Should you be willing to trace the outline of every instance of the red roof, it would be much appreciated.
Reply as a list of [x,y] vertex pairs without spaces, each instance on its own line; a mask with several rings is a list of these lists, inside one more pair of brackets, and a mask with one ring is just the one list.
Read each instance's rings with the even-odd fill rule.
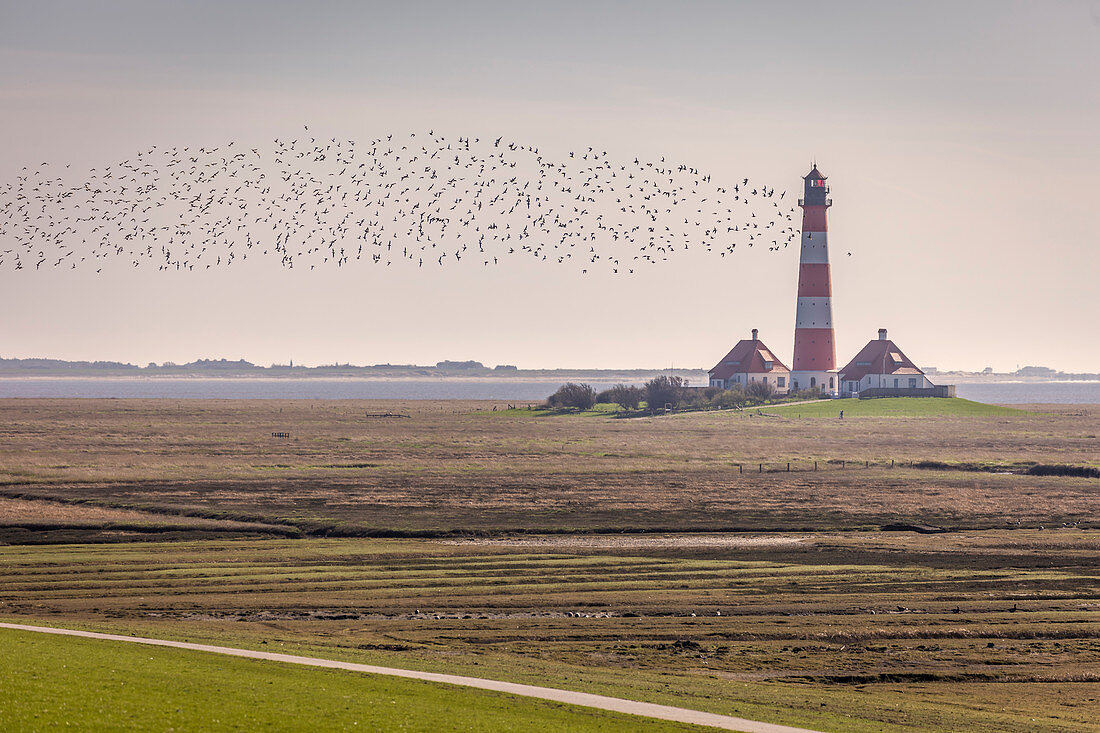
[[[729,353],[709,372],[711,378],[727,380],[735,373],[789,373],[789,369],[779,360],[761,340],[743,339],[737,343]],[[772,362],[772,367],[767,369],[766,362]]]
[[840,372],[840,379],[846,381],[858,381],[868,374],[920,375],[924,373],[889,339],[876,339],[869,342]]

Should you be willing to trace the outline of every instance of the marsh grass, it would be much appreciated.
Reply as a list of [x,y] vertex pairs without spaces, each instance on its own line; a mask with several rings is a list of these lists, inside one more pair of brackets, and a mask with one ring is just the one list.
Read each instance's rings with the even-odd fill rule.
[[[394,403],[275,401],[0,400],[0,543],[57,543],[0,545],[0,617],[284,651],[560,686],[829,730],[1094,730],[1100,656],[1097,480],[1086,475],[1033,476],[1022,471],[1033,464],[1096,467],[1100,407],[1083,406],[971,411],[965,414],[805,416],[760,416],[726,410],[619,420],[607,413],[540,415],[528,410],[488,411],[486,403]],[[951,531],[936,536],[875,531],[886,524],[935,525]],[[408,420],[374,420],[365,414],[408,413]],[[407,539],[324,539],[387,534]],[[686,541],[686,529],[718,541]]]
[[[1094,480],[1087,476],[1018,476],[1035,464],[1096,467],[1100,408],[1081,406],[918,417],[848,416],[843,419],[760,417],[726,411],[617,420],[607,414],[540,416],[532,410],[485,411],[486,403],[391,403],[387,402],[0,400],[0,496],[25,499],[44,498],[90,507],[287,526],[306,534],[344,536],[441,536],[511,532],[863,529],[899,522],[961,528],[1075,524],[1094,527],[1100,508]],[[364,414],[387,411],[412,415],[409,420],[371,420]],[[293,438],[273,440],[270,433],[284,430]]]
[[769,405],[761,410],[786,416],[838,418],[841,410],[846,418],[867,417],[904,417],[908,418],[1020,416],[1024,411],[1019,408],[987,404],[959,398],[942,398],[920,397],[912,398],[839,399],[792,405]]
[[832,730],[918,729],[923,730],[1087,730],[1100,690],[1100,627],[1095,614],[1100,581],[1094,561],[1100,546],[1093,532],[1020,530],[929,536],[904,534],[800,535],[785,543],[690,544],[673,535],[632,546],[617,535],[605,547],[579,546],[569,537],[547,537],[537,546],[480,541],[318,539],[0,548],[0,615],[13,619],[279,651],[557,686]]

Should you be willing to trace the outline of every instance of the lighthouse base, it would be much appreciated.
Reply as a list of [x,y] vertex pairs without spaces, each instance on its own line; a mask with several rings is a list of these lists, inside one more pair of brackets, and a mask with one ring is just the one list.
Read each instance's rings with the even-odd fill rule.
[[814,370],[812,371],[791,371],[790,376],[791,391],[810,390],[820,392],[822,396],[837,397],[839,390],[839,383],[838,370]]

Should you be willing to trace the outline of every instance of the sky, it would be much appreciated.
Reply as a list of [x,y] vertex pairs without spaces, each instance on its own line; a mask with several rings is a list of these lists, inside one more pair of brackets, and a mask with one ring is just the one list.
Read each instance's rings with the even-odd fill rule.
[[[618,157],[683,161],[724,182],[748,177],[798,196],[812,159],[830,180],[832,204],[829,225],[838,367],[882,328],[918,365],[1005,372],[1033,363],[1075,372],[1100,372],[1100,253],[1094,213],[1100,157],[1100,2],[587,2],[95,2],[0,2],[0,186],[42,161],[88,168],[116,163],[151,145],[257,144],[309,128],[320,135],[359,139],[433,129],[449,136],[506,136],[558,155],[592,146]],[[531,368],[709,368],[753,328],[790,365],[799,256],[793,247],[667,262],[624,276],[515,260],[494,267],[285,269],[263,262],[204,272],[159,272],[154,268],[0,271],[0,356],[183,363],[198,358],[243,358],[258,364],[419,363],[466,359]]]

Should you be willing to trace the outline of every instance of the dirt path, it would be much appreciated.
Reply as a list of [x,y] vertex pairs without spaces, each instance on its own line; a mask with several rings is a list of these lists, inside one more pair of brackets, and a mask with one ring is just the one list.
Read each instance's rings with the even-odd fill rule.
[[7,623],[0,623],[0,628],[153,645],[229,655],[248,658],[376,674],[471,687],[628,714],[749,733],[816,733],[810,730],[760,722],[729,716],[669,706],[551,688],[455,675],[425,672],[300,656],[200,644],[90,632],[85,631]]

